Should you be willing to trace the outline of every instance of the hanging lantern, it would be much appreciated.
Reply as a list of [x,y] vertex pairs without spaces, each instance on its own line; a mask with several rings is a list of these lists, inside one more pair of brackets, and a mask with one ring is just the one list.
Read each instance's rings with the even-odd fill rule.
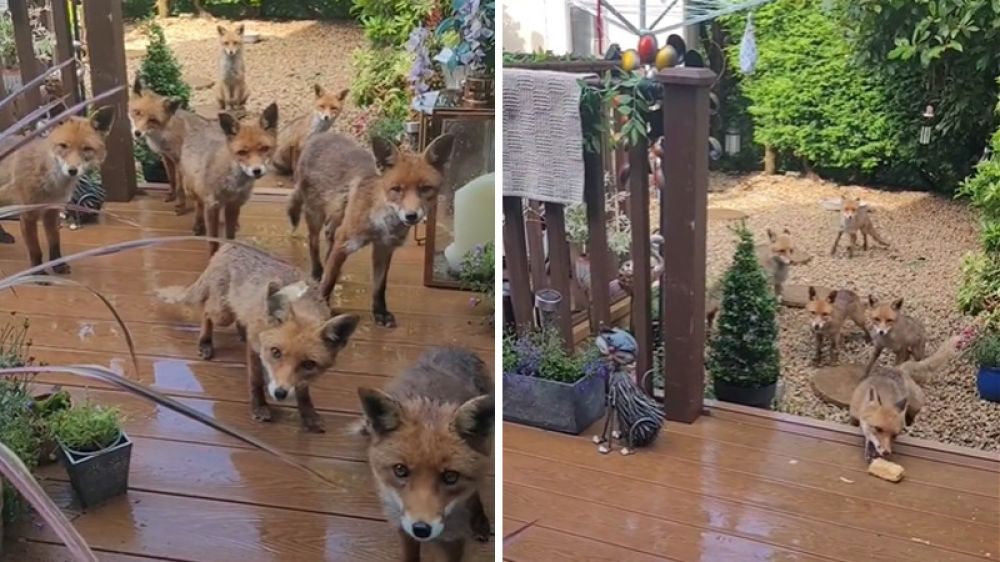
[[741,147],[741,136],[738,128],[734,125],[730,125],[725,134],[725,153],[728,155],[734,155],[739,154]]
[[935,116],[933,105],[927,105],[923,115],[923,124],[920,129],[919,142],[923,145],[927,145],[930,143],[932,131],[932,123]]

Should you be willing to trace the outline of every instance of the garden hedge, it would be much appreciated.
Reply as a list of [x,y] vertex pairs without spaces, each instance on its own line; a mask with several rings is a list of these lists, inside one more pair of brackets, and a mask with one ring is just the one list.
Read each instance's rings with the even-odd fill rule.
[[[233,19],[246,18],[275,19],[343,19],[351,17],[352,0],[202,0],[201,5],[214,16]],[[125,0],[123,10],[126,18],[139,19],[150,15],[155,12],[156,0]],[[194,13],[194,3],[190,0],[171,0],[170,5],[172,13]]]

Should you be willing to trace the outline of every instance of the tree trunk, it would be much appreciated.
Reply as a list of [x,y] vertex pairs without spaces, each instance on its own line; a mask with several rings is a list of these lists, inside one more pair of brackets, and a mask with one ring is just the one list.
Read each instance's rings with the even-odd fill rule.
[[158,17],[162,18],[166,18],[170,16],[169,0],[157,0],[156,4]]
[[202,5],[200,0],[193,0],[194,10],[195,8],[195,14],[199,17],[207,17],[210,15],[206,11]]
[[764,174],[773,175],[777,173],[776,161],[777,157],[776,153],[770,145],[765,145],[764,164]]

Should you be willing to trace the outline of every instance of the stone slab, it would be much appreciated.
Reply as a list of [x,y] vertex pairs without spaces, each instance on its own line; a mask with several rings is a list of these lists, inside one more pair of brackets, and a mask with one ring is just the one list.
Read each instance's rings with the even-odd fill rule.
[[822,367],[817,370],[812,379],[812,387],[817,396],[825,402],[842,407],[849,407],[852,395],[863,375],[865,366],[861,364],[843,364],[835,366]]

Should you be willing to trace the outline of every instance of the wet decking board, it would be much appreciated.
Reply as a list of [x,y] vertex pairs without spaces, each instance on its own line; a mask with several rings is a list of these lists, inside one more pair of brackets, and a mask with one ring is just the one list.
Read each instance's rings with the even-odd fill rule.
[[504,559],[513,562],[542,560],[635,561],[671,560],[681,562],[710,560],[948,562],[994,561],[1000,559],[1000,455],[940,446],[921,440],[902,438],[896,460],[907,469],[905,481],[896,485],[867,476],[859,437],[841,426],[725,405],[715,405],[693,425],[672,423],[654,447],[629,457],[598,454],[588,432],[575,437],[504,423],[504,505],[505,533],[530,521],[536,522],[505,548]]
[[[469,306],[469,293],[422,287],[423,248],[410,243],[394,256],[387,299],[400,325],[395,331],[373,326],[370,317],[370,258],[367,252],[351,258],[345,267],[345,282],[334,307],[362,315],[362,324],[332,371],[320,377],[313,389],[313,399],[326,422],[326,434],[302,434],[294,406],[278,406],[275,423],[261,424],[250,419],[242,348],[233,329],[217,330],[215,360],[202,362],[196,353],[197,313],[164,305],[154,298],[157,287],[192,283],[207,262],[207,246],[194,241],[98,258],[75,264],[72,277],[104,293],[117,306],[136,342],[140,373],[134,373],[121,333],[108,311],[86,291],[56,287],[23,287],[0,295],[0,311],[30,320],[31,355],[47,364],[88,363],[110,366],[228,424],[250,432],[333,477],[337,486],[319,483],[269,455],[103,383],[64,374],[43,374],[35,379],[40,385],[61,384],[78,400],[117,405],[127,417],[126,429],[135,442],[128,496],[86,513],[78,513],[63,470],[58,465],[39,469],[46,487],[64,508],[104,562],[188,561],[192,562],[395,561],[400,558],[397,535],[383,520],[361,443],[344,430],[359,415],[358,386],[378,387],[409,365],[430,345],[452,344],[470,348],[492,365],[493,330],[483,325],[481,312]],[[137,223],[139,227],[113,221],[63,233],[64,255],[113,242],[188,233],[192,216],[176,217],[168,205],[145,196],[129,204],[110,204],[110,212]],[[303,267],[307,261],[302,232],[291,238],[282,201],[272,198],[247,204],[238,236]],[[49,530],[27,523],[9,531],[4,562],[62,562],[70,558]],[[26,268],[26,259],[17,223],[7,222],[3,226],[19,239],[16,245],[0,246],[0,270],[8,274]],[[492,560],[493,544],[474,547],[471,561]],[[493,508],[493,478],[483,485],[488,510]]]

